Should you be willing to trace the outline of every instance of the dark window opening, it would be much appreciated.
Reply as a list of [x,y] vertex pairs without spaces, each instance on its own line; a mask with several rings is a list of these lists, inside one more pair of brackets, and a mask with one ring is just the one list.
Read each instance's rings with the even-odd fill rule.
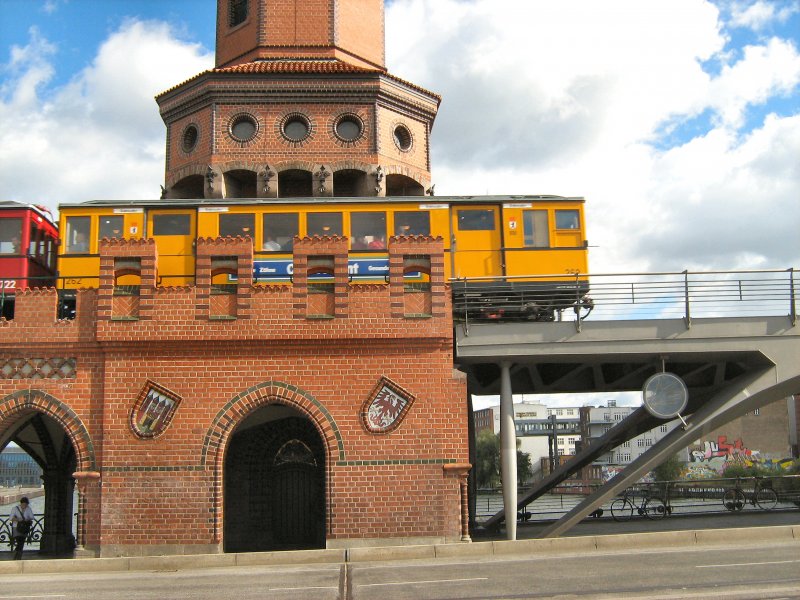
[[219,237],[225,237],[248,236],[254,239],[255,235],[255,215],[251,213],[239,214],[223,214],[219,215]]
[[430,213],[427,211],[403,211],[394,213],[395,235],[430,235]]
[[494,211],[490,209],[474,209],[470,210],[458,210],[458,229],[461,231],[493,231],[495,228],[495,220]]
[[293,248],[293,241],[295,236],[299,234],[299,215],[296,213],[274,213],[274,214],[263,214],[263,250],[268,251],[291,251]]
[[311,172],[293,169],[281,172],[278,179],[278,195],[283,198],[296,197],[313,197],[313,184]]
[[308,213],[307,218],[307,234],[310,236],[316,235],[321,236],[331,236],[335,235],[339,236],[343,235],[343,222],[342,213]]
[[99,219],[99,232],[98,239],[108,238],[112,239],[123,238],[123,224],[124,218],[121,216],[101,216]]
[[378,250],[386,248],[386,212],[362,212],[360,213],[351,213],[351,248],[354,250]]
[[234,27],[242,23],[247,19],[248,13],[248,0],[230,0],[229,9],[229,26]]
[[189,235],[191,231],[190,215],[186,214],[158,214],[153,216],[153,226],[152,235]]

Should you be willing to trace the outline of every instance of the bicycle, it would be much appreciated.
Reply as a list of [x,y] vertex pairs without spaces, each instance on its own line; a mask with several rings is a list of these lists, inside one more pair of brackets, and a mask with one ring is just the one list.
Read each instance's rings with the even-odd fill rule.
[[740,512],[748,502],[754,507],[758,507],[766,511],[774,509],[778,501],[777,493],[772,489],[770,480],[765,481],[759,477],[754,477],[754,488],[752,493],[749,498],[740,485],[741,478],[737,477],[735,487],[727,489],[723,495],[722,501],[723,505],[728,511],[735,512]]
[[623,522],[631,520],[635,509],[638,515],[643,516],[652,520],[662,519],[670,512],[663,500],[656,496],[642,495],[642,501],[638,505],[636,501],[636,494],[626,489],[622,496],[612,502],[611,507],[612,518],[616,521]]

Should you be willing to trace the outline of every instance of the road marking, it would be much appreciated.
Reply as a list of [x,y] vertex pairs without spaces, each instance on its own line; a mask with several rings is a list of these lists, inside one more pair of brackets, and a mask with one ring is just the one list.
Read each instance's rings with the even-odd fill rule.
[[446,579],[434,580],[393,582],[382,583],[360,584],[355,587],[369,587],[386,586],[407,585],[420,584],[443,583],[468,582],[475,581],[484,581],[490,579],[487,577],[480,577],[476,578]]
[[273,588],[269,588],[269,591],[288,591],[311,590],[339,590],[338,586],[307,586],[305,587],[293,587]]
[[783,561],[775,561],[757,562],[741,563],[723,564],[701,565],[696,565],[696,568],[709,568],[732,567],[754,566],[776,564],[783,564],[796,563],[800,562],[800,560],[787,560]]
[[65,598],[67,595],[39,595],[23,596],[16,595],[12,596],[0,596],[0,600],[4,600],[7,599],[11,600],[30,599],[55,598]]

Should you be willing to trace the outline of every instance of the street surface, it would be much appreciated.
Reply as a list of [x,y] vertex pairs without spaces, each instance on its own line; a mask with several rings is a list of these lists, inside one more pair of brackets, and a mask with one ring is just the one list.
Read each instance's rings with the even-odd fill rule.
[[3,576],[0,600],[20,599],[111,600],[135,599],[206,600],[304,599],[323,600],[479,600],[541,598],[568,598],[703,599],[800,598],[800,543],[794,543],[668,548],[656,551],[593,552],[586,554],[561,554],[550,557],[517,556],[498,559],[429,560],[292,567],[234,567],[193,571],[170,571],[37,575],[27,574]]

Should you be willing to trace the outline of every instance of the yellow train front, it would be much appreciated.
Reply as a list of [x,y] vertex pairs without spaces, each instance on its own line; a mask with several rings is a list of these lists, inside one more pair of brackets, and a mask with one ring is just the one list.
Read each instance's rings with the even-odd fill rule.
[[97,201],[60,205],[59,285],[69,297],[69,290],[98,286],[99,266],[98,246],[100,238],[152,238],[157,245],[159,286],[193,285],[197,237],[249,236],[254,242],[254,281],[258,284],[289,283],[292,275],[292,246],[295,236],[338,235],[350,238],[350,273],[355,283],[384,282],[388,271],[387,242],[391,235],[430,235],[444,239],[446,275],[452,282],[455,318],[553,320],[560,311],[575,306],[588,291],[588,261],[583,199],[554,196],[488,196],[480,197],[423,197],[300,199],[153,200],[149,201]]

